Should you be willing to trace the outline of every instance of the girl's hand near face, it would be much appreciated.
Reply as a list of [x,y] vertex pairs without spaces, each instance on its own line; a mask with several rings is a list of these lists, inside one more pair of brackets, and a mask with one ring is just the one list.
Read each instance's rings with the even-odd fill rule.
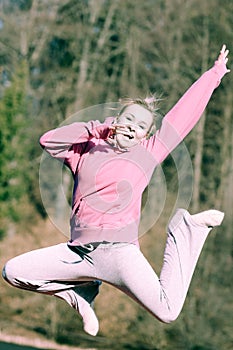
[[117,133],[122,133],[122,134],[128,131],[129,131],[130,124],[116,123],[114,123],[109,127],[111,131],[110,133],[111,135],[115,135]]

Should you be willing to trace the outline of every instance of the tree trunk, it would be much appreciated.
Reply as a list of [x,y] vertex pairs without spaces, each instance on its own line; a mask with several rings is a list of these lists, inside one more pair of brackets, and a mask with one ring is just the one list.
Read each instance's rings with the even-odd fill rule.
[[[223,210],[227,213],[226,220],[229,226],[227,227],[232,227],[233,221],[233,161],[233,134],[232,111],[232,91],[228,90],[225,107],[225,116],[224,139],[223,146],[225,150],[223,154],[223,158],[222,175],[221,189],[218,197],[222,198],[221,206]],[[229,234],[231,235],[231,229],[228,229]]]
[[109,38],[110,34],[110,29],[116,9],[118,4],[118,0],[113,1],[115,2],[111,2],[105,21],[103,28],[97,41],[97,43],[95,51],[96,51],[94,55],[95,57],[89,79],[89,84],[92,84],[92,82],[95,78],[99,66],[101,62],[103,51],[104,46]]
[[193,182],[193,189],[192,204],[192,208],[193,212],[197,212],[198,210],[199,204],[200,188],[201,176],[202,172],[201,169],[203,153],[204,133],[206,114],[204,113],[195,130],[196,135],[195,139],[196,143],[196,151],[194,159],[194,163]]
[[61,170],[62,174],[62,178],[60,179],[61,183],[59,183],[57,190],[56,200],[55,207],[55,224],[59,229],[61,232],[67,236],[69,236],[69,220],[71,209],[69,201],[67,198],[68,195],[70,190],[71,180],[71,176],[69,172],[65,170]]
[[[205,123],[206,117],[206,113],[204,113],[196,127],[196,151],[194,159],[194,168],[193,189],[192,208],[193,212],[198,211],[199,203],[200,192],[201,174],[201,170],[203,154],[204,136]],[[208,21],[206,18],[203,23],[204,27],[204,34],[202,42],[202,73],[206,72],[208,65],[208,58],[209,36]]]
[[221,167],[220,174],[221,182],[217,192],[216,200],[215,204],[217,208],[221,208],[227,211],[233,207],[233,197],[229,193],[233,193],[233,191],[231,192],[229,188],[232,188],[232,176],[231,172],[233,171],[232,164],[232,158],[233,154],[231,148],[232,144],[232,128],[231,124],[232,104],[232,93],[229,89],[226,98],[226,102],[223,109],[224,113],[224,117],[223,122],[224,123],[223,138],[224,142],[222,143],[221,152]]
[[[80,62],[80,66],[78,78],[76,86],[76,99],[73,105],[72,109],[74,109],[73,112],[77,112],[83,104],[83,99],[86,92],[84,88],[87,82],[88,78],[88,72],[90,65],[90,60],[93,55],[90,51],[91,41],[91,36],[90,31],[85,40],[83,48],[82,55]],[[102,33],[99,38],[97,48],[97,52],[99,52],[104,44],[106,36],[110,26],[113,15],[112,11],[109,11],[106,19],[104,28]],[[99,13],[104,3],[98,4],[100,5],[97,9],[94,2],[90,3],[90,28],[93,28]],[[92,69],[92,71],[96,69],[100,63],[96,58],[96,65]],[[115,7],[115,2],[110,8],[110,10]],[[91,72],[91,76],[94,77],[94,73]]]

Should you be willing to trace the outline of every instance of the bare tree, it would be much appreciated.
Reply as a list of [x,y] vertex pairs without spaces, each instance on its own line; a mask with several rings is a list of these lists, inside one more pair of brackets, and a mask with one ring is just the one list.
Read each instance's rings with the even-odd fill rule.
[[[206,112],[204,112],[195,130],[195,154],[193,163],[194,165],[193,191],[192,202],[192,208],[194,212],[197,212],[199,207],[200,191],[201,174],[203,154],[204,136],[206,116]],[[209,47],[209,31],[208,20],[206,17],[204,20],[203,27],[204,33],[201,41],[202,41],[200,46],[202,54],[202,74],[206,71],[208,67]]]

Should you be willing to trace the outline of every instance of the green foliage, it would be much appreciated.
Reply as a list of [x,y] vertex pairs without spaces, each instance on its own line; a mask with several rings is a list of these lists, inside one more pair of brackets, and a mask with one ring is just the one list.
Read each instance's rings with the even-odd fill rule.
[[25,150],[23,146],[24,142],[24,135],[23,131],[26,125],[25,115],[26,111],[26,91],[27,69],[26,62],[22,61],[16,69],[12,80],[9,87],[5,89],[4,94],[0,102],[0,123],[1,127],[0,134],[0,185],[0,193],[1,213],[0,219],[4,226],[9,220],[19,220],[19,214],[18,203],[22,196],[25,195],[25,185],[23,179]]
[[[39,135],[51,128],[56,127],[69,115],[85,107],[109,101],[116,101],[123,96],[145,96],[149,91],[162,93],[161,113],[165,114],[197,77],[214,62],[222,44],[230,45],[232,41],[232,24],[233,2],[216,0],[166,1],[162,0],[152,1],[92,1],[88,0],[50,1],[12,0],[3,2],[1,17],[2,21],[0,65],[7,78],[2,77],[0,108],[0,203],[1,236],[9,221],[21,223],[22,211],[26,211],[29,218],[31,212],[24,210],[26,200],[32,202],[36,213],[46,217],[40,198],[38,175],[41,150],[38,144]],[[212,99],[206,111],[206,120],[204,128],[204,145],[201,156],[201,176],[198,208],[216,207],[226,211],[226,223],[223,229],[208,241],[198,266],[182,315],[174,325],[165,326],[157,323],[145,311],[135,307],[136,316],[133,320],[126,314],[129,324],[127,329],[122,329],[119,334],[105,330],[103,334],[116,344],[122,339],[122,334],[128,333],[124,348],[136,348],[137,343],[143,341],[148,348],[164,350],[211,350],[232,348],[232,333],[230,328],[232,304],[232,284],[230,277],[232,266],[232,234],[233,180],[232,176],[233,142],[232,96],[231,75],[224,80]],[[76,343],[83,333],[77,335],[76,330],[81,328],[79,320],[73,321],[73,310],[68,314],[65,309],[63,317],[57,316],[51,323],[54,331],[49,331],[48,319],[41,323],[37,330],[60,341]],[[175,194],[177,190],[177,173],[171,156],[163,164],[169,193]],[[197,149],[196,131],[194,129],[185,142],[190,152],[191,159],[195,160]],[[151,241],[149,256],[153,259],[158,252]],[[116,307],[114,311],[116,318],[113,322],[117,322],[120,310]],[[232,71],[232,59],[230,54],[229,67]],[[56,193],[52,192],[52,200],[56,201]],[[94,345],[101,347],[101,340]],[[9,80],[11,85],[6,87]]]

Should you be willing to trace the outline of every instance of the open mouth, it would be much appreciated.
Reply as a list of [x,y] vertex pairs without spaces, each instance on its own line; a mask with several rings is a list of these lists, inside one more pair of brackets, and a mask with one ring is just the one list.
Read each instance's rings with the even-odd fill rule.
[[135,134],[134,130],[129,130],[129,128],[118,128],[120,129],[116,129],[116,134],[122,135],[124,137],[130,140],[134,139],[135,138]]
[[122,135],[124,135],[124,136],[130,139],[133,139],[135,137],[133,135],[126,133]]

